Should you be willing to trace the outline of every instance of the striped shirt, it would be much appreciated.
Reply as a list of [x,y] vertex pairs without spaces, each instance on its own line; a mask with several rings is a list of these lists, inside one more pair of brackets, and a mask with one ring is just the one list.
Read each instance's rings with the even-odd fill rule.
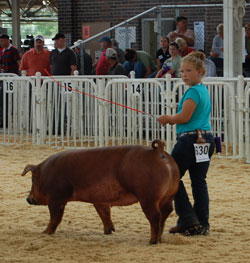
[[3,70],[3,73],[12,73],[19,74],[19,66],[18,62],[21,58],[19,52],[17,48],[10,44],[8,48],[6,49],[2,49],[0,53],[0,63]]

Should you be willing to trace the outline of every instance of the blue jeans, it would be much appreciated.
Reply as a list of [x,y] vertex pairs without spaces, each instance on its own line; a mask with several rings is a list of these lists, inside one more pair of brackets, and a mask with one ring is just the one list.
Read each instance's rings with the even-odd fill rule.
[[126,70],[128,76],[131,71],[135,71],[135,78],[144,78],[144,77],[146,73],[146,68],[142,62],[140,61],[133,62],[129,61],[125,61],[123,65],[123,66]]
[[[196,163],[195,154],[193,143],[196,143],[196,134],[192,135],[187,135],[177,138],[177,141],[171,154],[175,160],[179,168],[181,179],[188,169],[191,181],[192,192],[194,201],[193,207],[189,199],[184,185],[182,180],[180,180],[179,188],[174,200],[176,213],[179,216],[177,224],[182,227],[189,227],[197,224],[201,224],[206,227],[209,227],[209,198],[206,180],[206,175],[209,167],[210,161],[198,163]],[[212,134],[204,134],[203,137],[210,144],[209,153],[209,157],[211,157],[214,151],[214,138]]]

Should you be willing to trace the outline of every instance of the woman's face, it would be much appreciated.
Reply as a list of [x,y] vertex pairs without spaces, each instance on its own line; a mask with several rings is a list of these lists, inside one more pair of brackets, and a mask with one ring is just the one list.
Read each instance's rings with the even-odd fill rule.
[[183,44],[179,44],[179,50],[182,54],[183,53],[186,51],[187,47],[186,43],[181,43]]
[[170,45],[169,50],[170,55],[173,57],[177,56],[178,54],[179,56],[179,50],[174,46]]
[[250,35],[250,26],[249,26],[245,27],[246,38],[247,36],[249,39]]
[[224,37],[223,32],[219,32],[219,36],[221,37],[222,40]]
[[165,38],[161,38],[160,44],[162,48],[168,48],[169,44],[168,40],[166,39],[168,38],[163,37]]

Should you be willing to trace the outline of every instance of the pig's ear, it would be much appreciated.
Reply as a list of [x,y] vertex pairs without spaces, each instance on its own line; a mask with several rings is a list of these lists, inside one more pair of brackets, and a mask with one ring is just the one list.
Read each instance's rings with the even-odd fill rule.
[[163,152],[164,150],[165,143],[162,141],[158,140],[154,140],[152,143],[152,147],[153,149],[158,151]]
[[21,175],[23,176],[30,171],[33,171],[36,166],[34,165],[27,165],[24,169]]

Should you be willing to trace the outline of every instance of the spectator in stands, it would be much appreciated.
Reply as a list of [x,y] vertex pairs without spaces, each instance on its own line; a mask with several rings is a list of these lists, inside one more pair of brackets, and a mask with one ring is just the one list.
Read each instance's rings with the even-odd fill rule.
[[156,62],[157,70],[152,73],[151,73],[149,77],[152,78],[156,77],[157,72],[159,72],[159,71],[163,65],[163,64],[167,59],[171,57],[170,53],[169,52],[169,41],[168,37],[162,35],[160,43],[161,48],[156,51]]
[[187,28],[188,23],[187,18],[183,16],[179,16],[176,20],[176,30],[171,32],[167,35],[169,39],[170,42],[173,42],[179,37],[183,38],[186,42],[188,46],[194,46],[195,40],[195,36],[193,30]]
[[54,38],[51,39],[55,41],[54,44],[55,48],[50,54],[51,75],[73,75],[75,70],[77,69],[77,60],[75,52],[71,49],[66,46],[66,38],[64,34],[62,33],[57,33]]
[[125,54],[125,62],[123,65],[126,70],[128,75],[129,75],[131,71],[135,71],[135,77],[138,78],[144,78],[148,77],[151,73],[155,71],[156,68],[151,56],[146,52],[144,51],[137,51],[133,49],[126,49]]
[[224,49],[223,38],[223,24],[219,24],[217,27],[217,32],[218,34],[214,37],[211,51],[210,52],[210,58],[215,64],[217,69],[223,69]]
[[98,41],[101,43],[102,50],[103,50],[99,59],[96,66],[96,75],[106,75],[109,69],[109,66],[106,59],[106,52],[107,48],[111,48],[112,47],[112,43],[110,37],[106,36],[105,36]]
[[[207,58],[205,58],[204,62],[205,64],[206,72],[205,77],[215,77],[217,76],[216,67],[216,66],[213,61]],[[202,52],[205,56],[207,55],[206,54],[204,50],[199,49],[198,51]]]
[[[83,50],[83,61],[82,59],[83,65],[83,75],[91,75],[93,72],[92,61],[92,57],[87,53],[86,52],[84,48]],[[77,58],[77,70],[78,70],[80,75],[82,75],[81,68],[81,61],[80,46],[78,46],[74,48]],[[76,40],[78,41],[74,42],[74,45],[80,44],[82,40]]]
[[7,73],[12,73],[19,74],[19,69],[20,61],[21,59],[20,54],[17,48],[13,46],[10,42],[9,36],[6,34],[2,34],[0,37],[0,44],[2,48],[0,55],[0,72]]
[[160,45],[161,47],[156,52],[156,56],[157,72],[160,70],[163,64],[167,59],[171,57],[169,50],[169,40],[167,36],[162,36],[160,41]]
[[176,77],[177,78],[181,77],[180,67],[181,65],[181,57],[179,51],[179,47],[177,43],[173,42],[171,42],[169,48],[169,50],[171,57],[167,59],[164,63],[162,67],[158,72],[156,76],[156,78],[165,77],[165,76],[167,73],[172,75],[172,77]]
[[246,77],[250,77],[250,23],[249,23],[245,25],[245,46],[246,52],[245,63],[243,64],[244,74]]
[[109,70],[107,74],[108,75],[127,75],[127,73],[125,69],[122,64],[118,62],[118,58],[116,50],[112,48],[108,48],[106,51],[106,59],[109,66]]
[[113,50],[114,48],[117,53],[117,55],[119,63],[123,64],[125,61],[124,54],[126,53],[121,49],[119,47],[119,43],[115,40],[117,39],[112,39],[112,44]]
[[39,35],[34,38],[34,48],[32,48],[24,53],[22,58],[20,67],[20,71],[25,70],[26,70],[27,74],[25,75],[29,76],[33,76],[37,73],[35,72],[40,72],[42,76],[46,76],[47,74],[44,69],[46,69],[50,74],[50,51],[46,49],[44,49],[44,37],[41,35]]
[[183,57],[190,53],[194,51],[194,49],[189,47],[188,46],[185,40],[184,39],[179,37],[180,38],[176,38],[175,42],[177,43],[179,47],[180,55]]

